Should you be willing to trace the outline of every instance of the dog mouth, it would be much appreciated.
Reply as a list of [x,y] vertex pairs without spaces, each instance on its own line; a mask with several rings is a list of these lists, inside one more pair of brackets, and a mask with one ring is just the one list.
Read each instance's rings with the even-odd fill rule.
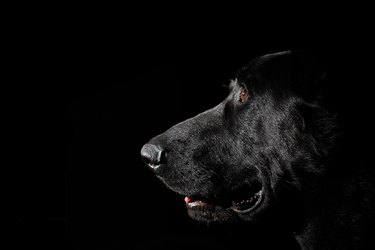
[[246,199],[234,201],[232,201],[232,204],[231,209],[236,212],[241,213],[247,213],[251,211],[257,207],[260,204],[262,196],[262,190],[260,190],[248,198]]
[[244,214],[248,213],[256,209],[261,203],[263,199],[263,190],[261,186],[256,188],[252,188],[250,192],[248,189],[245,191],[237,192],[230,198],[223,202],[219,202],[217,203],[194,197],[186,196],[184,200],[188,209],[210,210],[214,210],[218,208],[218,207],[232,210],[237,213]]

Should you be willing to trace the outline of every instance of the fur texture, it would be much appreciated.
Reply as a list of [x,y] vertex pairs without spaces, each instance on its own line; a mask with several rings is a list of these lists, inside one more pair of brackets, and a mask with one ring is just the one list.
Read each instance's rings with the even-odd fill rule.
[[[152,139],[147,145],[155,145],[163,152],[158,159],[158,167],[154,169],[155,173],[169,188],[186,197],[188,213],[193,219],[209,223],[248,223],[256,226],[257,223],[273,223],[295,235],[302,249],[370,249],[373,239],[370,228],[374,226],[374,171],[344,158],[345,134],[340,124],[340,113],[332,109],[327,101],[325,85],[329,84],[325,78],[325,72],[309,55],[299,51],[288,51],[261,56],[255,59],[239,71],[229,85],[229,96],[215,107],[172,127],[164,133]],[[244,208],[236,209],[236,204],[246,200],[243,204]]]

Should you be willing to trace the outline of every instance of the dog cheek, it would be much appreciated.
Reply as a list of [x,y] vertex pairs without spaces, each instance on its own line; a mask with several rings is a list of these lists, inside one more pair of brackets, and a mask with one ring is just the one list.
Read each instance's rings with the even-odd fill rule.
[[193,164],[198,166],[201,165],[207,166],[208,165],[212,165],[216,160],[212,151],[213,149],[206,145],[204,145],[195,149],[192,156]]

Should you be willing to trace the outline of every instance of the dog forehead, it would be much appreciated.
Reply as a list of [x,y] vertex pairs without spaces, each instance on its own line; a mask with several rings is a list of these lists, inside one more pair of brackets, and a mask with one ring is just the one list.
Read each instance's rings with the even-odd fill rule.
[[280,52],[260,56],[250,61],[251,62],[242,68],[237,72],[236,77],[240,82],[246,83],[250,80],[257,80],[257,82],[273,82],[286,81],[290,77],[291,63],[291,51],[284,51]]
[[289,50],[260,56],[254,59],[247,65],[238,71],[235,78],[241,83],[253,90],[261,92],[266,89],[269,89],[276,93],[285,93],[285,91],[289,91],[302,97],[311,98],[315,97],[316,93],[319,92],[326,74],[326,70],[324,64],[324,58],[314,55],[311,51],[305,50]]

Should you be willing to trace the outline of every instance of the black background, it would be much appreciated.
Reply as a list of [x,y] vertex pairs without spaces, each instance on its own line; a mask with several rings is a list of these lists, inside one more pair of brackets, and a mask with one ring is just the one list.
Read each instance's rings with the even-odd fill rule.
[[[62,21],[35,31],[27,32],[24,37],[34,41],[22,50],[26,59],[22,62],[28,66],[25,72],[32,80],[16,98],[28,101],[15,103],[25,115],[15,128],[26,135],[27,142],[19,146],[30,152],[23,157],[32,159],[32,164],[23,164],[21,176],[16,170],[15,192],[16,216],[15,225],[16,237],[13,243],[15,248],[34,245],[40,248],[56,249],[150,249],[159,246],[169,249],[203,249],[231,247],[232,232],[224,227],[215,228],[200,224],[188,218],[183,198],[169,191],[153,175],[141,161],[139,153],[143,144],[176,123],[214,106],[227,95],[225,85],[233,78],[236,71],[256,56],[288,49],[308,47],[327,55],[333,72],[344,71],[351,80],[367,69],[368,65],[363,63],[369,50],[364,44],[367,39],[361,32],[338,27],[333,34],[329,30],[324,33],[316,32],[301,39],[301,33],[293,31],[291,36],[284,31],[258,32],[251,30],[213,28],[211,25],[174,27],[168,22],[170,27],[150,22],[144,26],[87,20],[83,19],[67,25]],[[261,244],[273,246],[293,245],[288,239],[281,241],[280,236],[272,240],[272,229],[250,230],[244,239],[255,247]],[[356,37],[355,42],[348,42],[348,37]]]

